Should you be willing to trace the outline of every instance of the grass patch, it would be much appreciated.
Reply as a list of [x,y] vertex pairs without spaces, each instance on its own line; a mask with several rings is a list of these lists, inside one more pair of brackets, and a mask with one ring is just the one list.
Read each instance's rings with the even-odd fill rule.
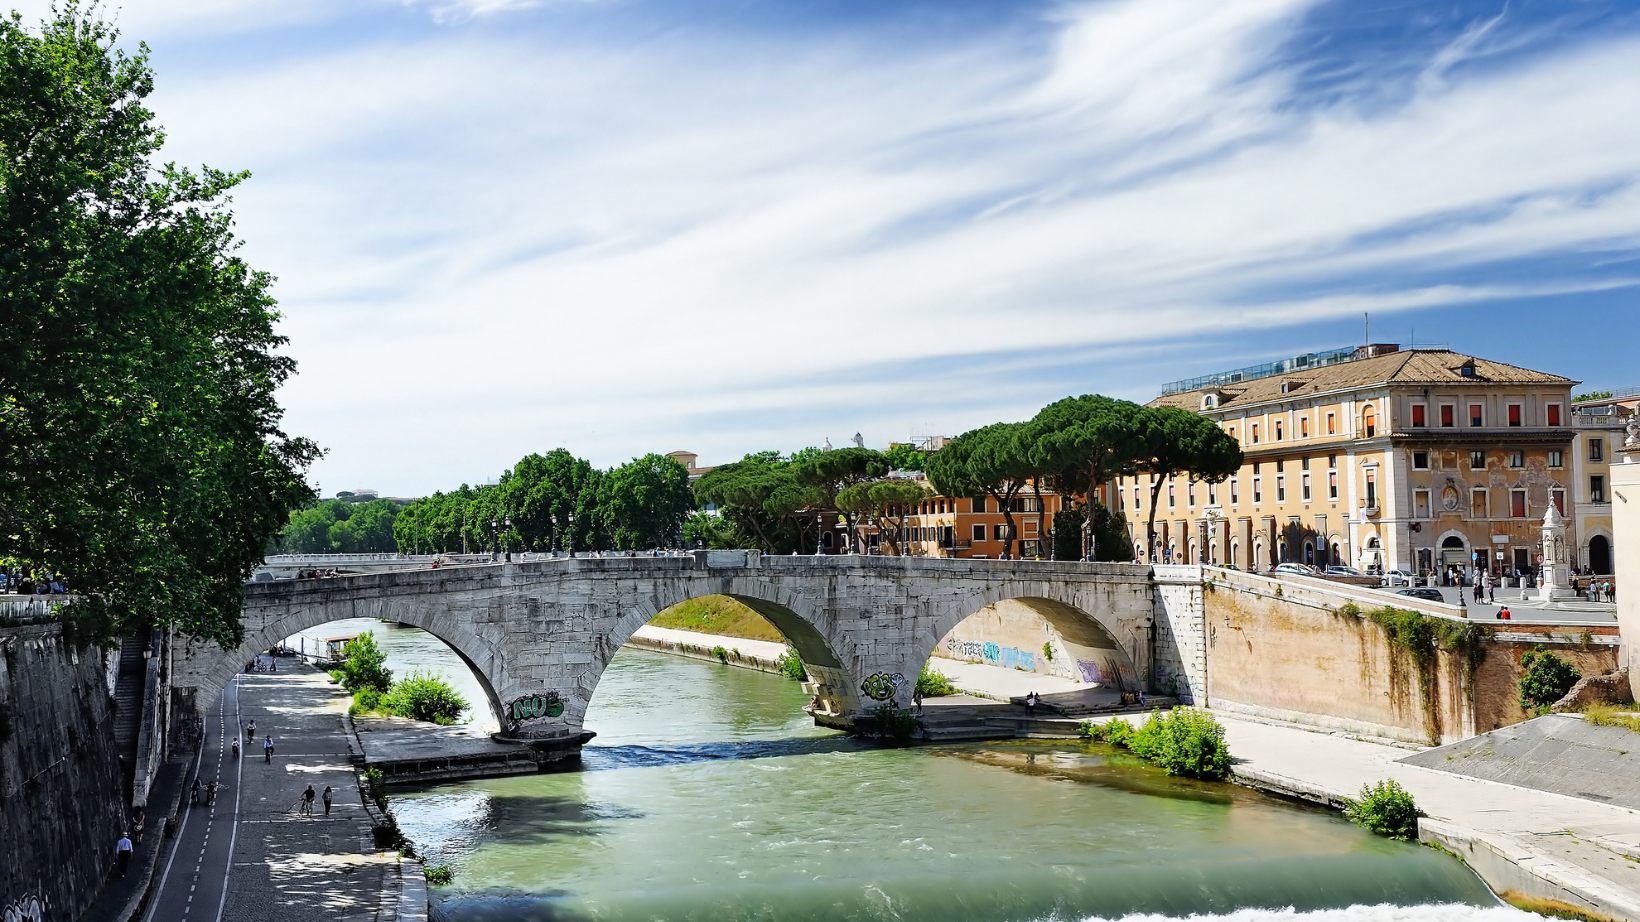
[[1504,891],[1498,894],[1503,900],[1516,908],[1550,918],[1577,920],[1581,922],[1618,922],[1611,917],[1602,915],[1556,900],[1532,896],[1512,891]]
[[1635,705],[1593,705],[1581,711],[1585,720],[1594,725],[1621,727],[1640,734],[1640,713],[1637,713]]
[[785,638],[770,622],[745,605],[727,596],[711,595],[689,600],[664,610],[647,623],[658,627],[714,634],[745,639],[785,643]]

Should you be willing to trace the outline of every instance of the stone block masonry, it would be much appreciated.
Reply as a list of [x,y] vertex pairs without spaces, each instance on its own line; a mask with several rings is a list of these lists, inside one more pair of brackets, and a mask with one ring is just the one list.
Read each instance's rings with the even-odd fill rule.
[[76,919],[94,900],[113,866],[115,845],[126,824],[126,786],[114,731],[114,710],[107,679],[112,652],[84,644],[44,616],[43,602],[0,602],[8,627],[0,627],[0,914],[8,918]]

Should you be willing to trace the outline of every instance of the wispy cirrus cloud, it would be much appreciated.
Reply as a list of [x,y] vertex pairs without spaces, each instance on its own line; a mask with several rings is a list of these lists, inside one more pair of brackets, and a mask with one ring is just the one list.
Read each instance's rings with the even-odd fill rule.
[[524,452],[564,444],[606,463],[643,451],[688,446],[712,459],[865,431],[876,443],[921,427],[954,431],[1030,409],[1069,390],[1109,389],[1140,398],[1158,381],[1211,370],[1150,361],[1138,377],[1100,378],[1115,348],[1133,355],[1321,318],[1603,290],[1632,283],[1640,226],[1640,36],[1628,27],[1564,37],[1555,21],[1491,9],[1446,24],[1440,42],[1393,41],[1357,62],[1329,22],[1336,5],[1296,0],[1130,0],[1018,9],[1006,28],[958,29],[935,41],[913,29],[936,13],[911,7],[901,22],[792,27],[753,4],[742,22],[702,6],[698,19],[643,3],[476,3],[361,6],[312,14],[345,19],[312,48],[287,37],[236,61],[188,59],[192,33],[156,47],[163,80],[156,102],[178,159],[254,170],[236,205],[252,260],[276,272],[301,377],[287,390],[292,425],[333,448],[318,473],[328,489],[366,482],[402,493],[428,490],[494,472]]

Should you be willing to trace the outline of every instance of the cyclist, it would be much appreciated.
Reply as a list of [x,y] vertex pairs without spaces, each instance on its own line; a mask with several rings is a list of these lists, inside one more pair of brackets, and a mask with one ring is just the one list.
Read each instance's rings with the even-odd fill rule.
[[198,805],[201,793],[201,783],[197,775],[191,786],[191,801],[192,805]]

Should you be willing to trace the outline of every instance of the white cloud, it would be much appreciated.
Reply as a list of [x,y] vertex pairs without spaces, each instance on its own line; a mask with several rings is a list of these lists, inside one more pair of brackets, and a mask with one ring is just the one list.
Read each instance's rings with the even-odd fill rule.
[[[423,491],[492,473],[524,452],[564,444],[605,464],[641,451],[691,447],[710,458],[864,431],[877,442],[914,425],[955,431],[1042,399],[1020,381],[965,377],[962,357],[1073,344],[1149,343],[1193,330],[1527,293],[1508,284],[1444,286],[1426,276],[1500,258],[1636,245],[1639,232],[1640,44],[1624,36],[1508,71],[1422,80],[1412,101],[1392,111],[1299,108],[1273,55],[1305,7],[1294,0],[1231,4],[1129,0],[1066,8],[1045,58],[1003,45],[920,51],[887,61],[872,46],[671,35],[617,49],[564,45],[541,33],[455,28],[163,85],[156,103],[179,159],[255,171],[236,204],[252,261],[276,272],[302,377],[287,390],[292,426],[334,448],[319,470],[327,490],[366,481],[397,492]],[[1327,283],[1341,276],[1375,279],[1370,295]],[[1528,290],[1581,290],[1587,280],[1549,278]],[[863,371],[932,362],[901,380]],[[1259,291],[1278,292],[1258,311],[1238,307]]]

